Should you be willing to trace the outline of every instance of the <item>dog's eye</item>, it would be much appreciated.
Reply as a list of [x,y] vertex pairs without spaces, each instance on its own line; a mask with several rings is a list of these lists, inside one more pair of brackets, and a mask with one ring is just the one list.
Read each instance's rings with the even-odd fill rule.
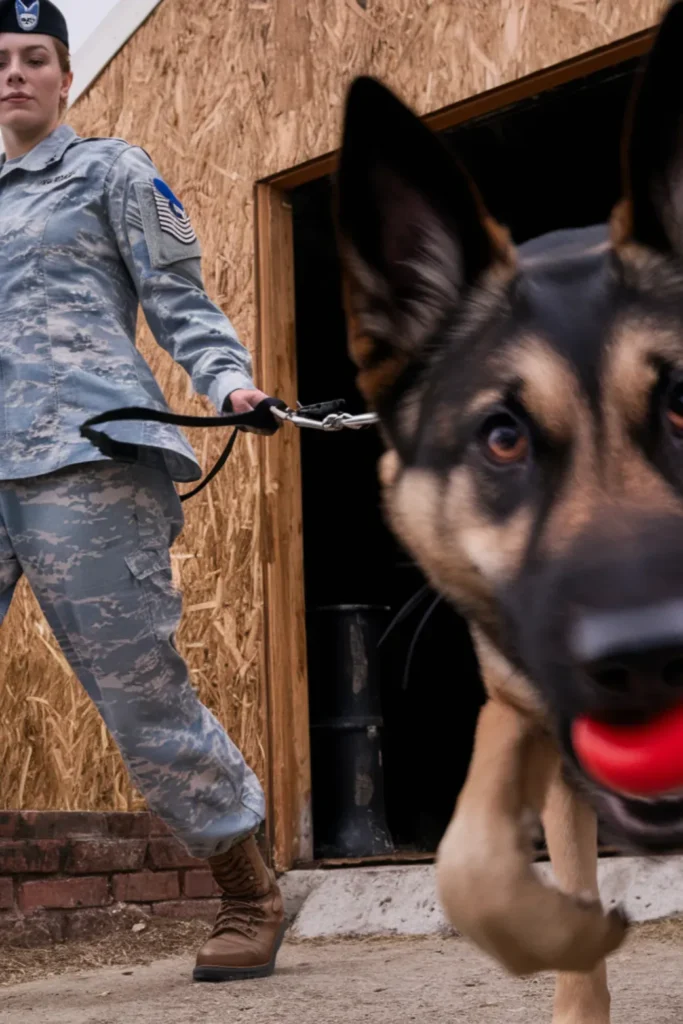
[[522,461],[527,455],[529,444],[527,435],[523,427],[512,415],[502,413],[492,417],[485,423],[483,430],[483,436],[488,456],[498,464],[510,464]]
[[678,431],[683,432],[683,383],[677,383],[671,389],[668,396],[667,411],[667,416],[671,425]]

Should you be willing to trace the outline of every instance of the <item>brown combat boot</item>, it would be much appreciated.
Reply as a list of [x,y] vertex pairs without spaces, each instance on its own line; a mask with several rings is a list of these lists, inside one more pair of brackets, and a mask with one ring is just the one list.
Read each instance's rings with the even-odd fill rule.
[[210,859],[209,863],[215,879],[222,890],[221,904],[212,934],[199,953],[193,975],[194,980],[218,982],[266,977],[273,973],[277,953],[285,932],[285,922],[282,898],[274,878],[264,862],[254,836],[225,853]]

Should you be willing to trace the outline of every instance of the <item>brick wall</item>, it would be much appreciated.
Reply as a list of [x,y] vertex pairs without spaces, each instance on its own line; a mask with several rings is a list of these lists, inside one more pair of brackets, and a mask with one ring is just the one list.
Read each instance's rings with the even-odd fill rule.
[[164,824],[148,814],[118,814],[38,812],[0,812],[0,940],[27,946],[86,937],[112,928],[117,920],[129,914],[212,920],[218,906],[217,891],[206,863],[190,857],[183,846],[171,836]]

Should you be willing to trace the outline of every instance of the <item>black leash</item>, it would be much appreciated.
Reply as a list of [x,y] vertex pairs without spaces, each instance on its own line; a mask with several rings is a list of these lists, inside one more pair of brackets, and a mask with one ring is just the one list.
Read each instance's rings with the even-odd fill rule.
[[[277,409],[283,412],[291,412],[283,401],[275,398],[266,398],[248,413],[231,413],[218,416],[200,416],[182,415],[140,407],[119,408],[102,413],[87,420],[80,428],[81,435],[107,457],[120,461],[135,462],[139,461],[139,449],[137,445],[114,440],[105,433],[92,428],[109,422],[122,421],[147,421],[179,426],[209,428],[231,426],[235,428],[222,454],[205,478],[191,491],[181,496],[180,500],[184,502],[200,493],[216,476],[225,465],[233,451],[240,430],[250,428],[262,434],[271,435],[279,430],[284,420],[275,417],[271,409]],[[336,413],[345,406],[343,400],[304,407],[297,411],[301,414],[324,417]]]
[[212,428],[231,426],[235,428],[225,448],[213,468],[194,490],[181,496],[181,501],[186,501],[200,493],[216,476],[227,462],[234,448],[240,429],[248,427],[269,435],[274,434],[281,426],[270,411],[273,406],[285,410],[287,405],[278,399],[267,398],[248,413],[231,413],[218,416],[199,416],[183,415],[140,407],[120,408],[103,413],[89,419],[80,428],[81,436],[88,440],[106,456],[120,461],[137,462],[139,457],[138,445],[113,440],[105,433],[92,428],[109,422],[120,421],[149,421],[178,426]]

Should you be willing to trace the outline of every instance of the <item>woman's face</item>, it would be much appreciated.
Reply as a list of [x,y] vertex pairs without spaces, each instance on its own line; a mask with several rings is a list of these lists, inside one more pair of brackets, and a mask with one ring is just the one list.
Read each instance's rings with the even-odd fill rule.
[[20,133],[32,133],[55,126],[59,120],[61,105],[66,100],[72,79],[71,73],[64,73],[61,69],[54,38],[37,34],[27,37],[13,33],[0,33],[0,127],[12,129]]

